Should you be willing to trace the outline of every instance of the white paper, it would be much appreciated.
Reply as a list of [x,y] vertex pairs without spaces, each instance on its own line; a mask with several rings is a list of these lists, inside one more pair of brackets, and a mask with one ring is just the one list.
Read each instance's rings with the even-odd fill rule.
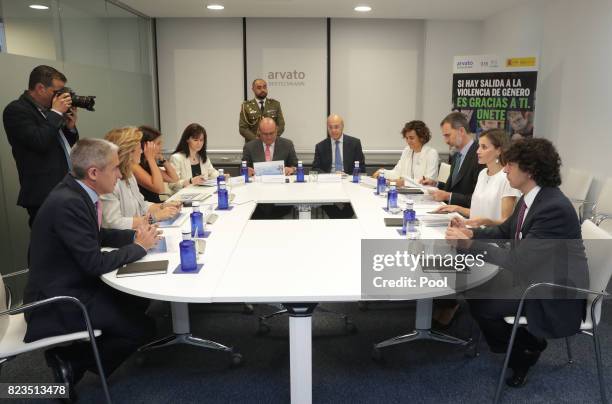
[[254,167],[255,175],[257,176],[280,175],[284,175],[284,161],[280,160],[281,161],[259,162],[254,163]]
[[285,183],[285,178],[287,178],[283,175],[265,175],[261,177],[262,182],[265,183]]
[[341,182],[343,177],[339,174],[319,174],[318,177],[318,182],[328,183],[335,182]]

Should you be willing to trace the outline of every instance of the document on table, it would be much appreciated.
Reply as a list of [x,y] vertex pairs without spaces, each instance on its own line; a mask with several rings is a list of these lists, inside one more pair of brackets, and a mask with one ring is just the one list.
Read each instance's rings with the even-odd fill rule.
[[280,160],[279,161],[259,162],[254,163],[254,170],[256,176],[277,175],[284,175],[284,161]]

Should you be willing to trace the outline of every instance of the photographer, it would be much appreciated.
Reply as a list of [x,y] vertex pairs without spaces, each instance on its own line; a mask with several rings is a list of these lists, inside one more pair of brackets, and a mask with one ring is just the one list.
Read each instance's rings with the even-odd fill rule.
[[38,210],[50,192],[68,172],[70,167],[70,150],[79,137],[76,127],[77,116],[75,107],[73,107],[71,94],[59,91],[63,89],[67,81],[66,76],[51,66],[39,65],[30,72],[28,88],[17,100],[13,101],[4,109],[3,122],[17,167],[20,185],[20,190],[17,203],[28,211],[30,228]]

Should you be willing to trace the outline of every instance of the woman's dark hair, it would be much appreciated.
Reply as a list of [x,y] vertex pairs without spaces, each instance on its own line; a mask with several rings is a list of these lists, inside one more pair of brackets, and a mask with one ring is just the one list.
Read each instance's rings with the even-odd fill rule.
[[508,148],[510,144],[510,138],[507,132],[501,129],[489,129],[481,132],[480,138],[486,137],[496,149],[501,149],[501,153],[499,159],[500,165],[505,165],[504,153]]
[[203,147],[198,153],[203,163],[207,162],[207,135],[206,131],[204,127],[196,123],[193,123],[188,125],[185,129],[175,150],[174,153],[181,153],[188,157],[190,152],[187,140],[190,138],[198,139],[200,135],[203,135]]
[[539,187],[556,187],[561,185],[561,179],[560,168],[562,163],[559,155],[555,147],[549,140],[541,138],[525,138],[513,142],[504,154],[504,159],[509,163],[517,163],[521,171],[528,172]]
[[[143,125],[138,128],[142,133],[143,135],[141,139],[141,148],[144,152],[144,147],[146,142],[151,142],[162,136],[162,133],[158,130],[149,126]],[[150,169],[145,157],[144,153],[141,153],[140,164],[146,171],[150,173]]]
[[419,120],[414,120],[405,124],[405,125],[401,132],[403,138],[405,138],[407,132],[414,131],[420,141],[422,145],[428,143],[431,138],[430,130],[424,122]]

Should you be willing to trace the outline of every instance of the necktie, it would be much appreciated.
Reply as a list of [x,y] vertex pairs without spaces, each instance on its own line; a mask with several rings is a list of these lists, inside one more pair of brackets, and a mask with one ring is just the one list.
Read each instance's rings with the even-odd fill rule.
[[343,171],[343,165],[341,153],[340,148],[340,141],[336,139],[335,144],[335,171]]
[[95,204],[96,205],[97,217],[98,225],[99,229],[101,227],[102,219],[102,204],[101,200],[97,200]]
[[462,153],[457,153],[455,156],[455,164],[453,168],[452,177],[452,183],[454,186],[456,178],[460,170],[461,164]]
[[264,100],[261,100],[259,101],[261,114],[263,115],[264,111]]
[[271,157],[270,146],[266,144],[265,151],[265,160],[267,161],[271,161]]
[[515,233],[515,239],[519,241],[519,236],[521,232],[522,227],[524,220],[525,212],[527,208],[527,206],[524,201],[521,202],[521,206],[518,215],[517,225]]

